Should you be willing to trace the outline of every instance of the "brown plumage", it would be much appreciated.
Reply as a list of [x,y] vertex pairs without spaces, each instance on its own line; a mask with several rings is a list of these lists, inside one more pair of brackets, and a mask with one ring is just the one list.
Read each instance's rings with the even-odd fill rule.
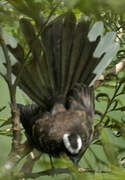
[[[82,19],[77,23],[75,16],[72,12],[69,12],[56,20],[52,23],[47,24],[41,34],[41,38],[38,38],[35,33],[33,26],[28,20],[24,19],[21,20],[20,24],[26,40],[31,50],[31,56],[20,78],[19,86],[37,105],[28,105],[26,106],[18,104],[18,108],[20,109],[20,115],[21,121],[30,139],[35,147],[41,151],[47,153],[51,156],[59,157],[61,153],[66,153],[76,165],[80,159],[92,140],[93,132],[94,103],[93,96],[93,90],[92,85],[104,69],[110,62],[105,56],[108,52],[104,51],[99,55],[93,55],[98,46],[101,41],[101,33],[97,34],[96,38],[92,41],[87,37],[90,30],[90,22]],[[13,67],[13,73],[17,76],[20,69],[24,61],[24,52],[22,47],[18,44],[17,48],[8,47],[12,54],[17,58],[17,62]],[[113,44],[115,50],[114,55],[118,48]],[[103,68],[105,62],[106,66]]]
[[[47,112],[40,115],[40,107],[36,105],[23,106],[23,105],[18,104],[21,114],[21,120],[25,129],[26,129],[30,139],[36,148],[43,152],[55,157],[59,157],[61,154],[65,152],[74,163],[77,164],[86,150],[92,139],[93,135],[93,126],[92,128],[94,112],[93,101],[93,89],[85,86],[79,86],[77,85],[72,91],[67,102],[66,108],[64,104],[56,102],[50,111],[51,112]],[[77,135],[81,136],[82,142],[82,146],[80,149],[78,154],[72,154],[65,146],[63,139],[64,134],[69,134],[71,138],[71,147],[73,148],[77,147]],[[27,125],[27,119],[30,118],[30,123],[28,127]]]

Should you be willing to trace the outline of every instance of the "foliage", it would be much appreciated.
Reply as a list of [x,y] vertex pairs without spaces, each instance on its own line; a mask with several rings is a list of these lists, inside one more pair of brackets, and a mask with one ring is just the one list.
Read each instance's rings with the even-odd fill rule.
[[[64,166],[70,168],[72,172],[71,179],[75,178],[80,180],[81,179],[109,180],[120,180],[125,179],[124,168],[125,144],[125,103],[125,99],[124,95],[125,91],[125,72],[123,68],[120,73],[116,75],[109,74],[103,82],[100,87],[96,89],[95,98],[95,107],[96,111],[95,120],[95,132],[94,139],[92,144],[83,158],[80,166],[87,168],[84,173],[82,169],[80,174],[73,166],[66,161],[62,160],[55,160],[55,166],[60,167]],[[25,48],[25,53],[27,57],[28,46],[22,35],[19,24],[19,17],[27,17],[38,31],[38,36],[42,26],[49,21],[52,15],[56,17],[57,13],[58,14],[64,13],[67,9],[72,9],[76,14],[78,18],[82,15],[86,15],[91,16],[93,22],[99,18],[104,22],[105,28],[104,33],[108,31],[113,31],[117,32],[117,37],[116,41],[119,41],[120,45],[120,49],[116,57],[106,71],[107,73],[111,69],[125,57],[125,49],[124,16],[124,0],[105,0],[107,1],[99,0],[84,0],[84,4],[82,0],[76,0],[70,1],[66,0],[62,1],[52,0],[7,0],[9,1],[2,0],[0,3],[0,25],[2,26],[3,30],[7,32],[17,39]],[[2,126],[0,128],[0,135],[8,136],[12,137],[12,130],[10,126],[10,119],[7,120],[1,117],[0,120],[2,122]],[[44,164],[45,169],[49,168],[49,161],[47,157],[43,156],[41,160],[37,160],[37,168]],[[4,111],[4,107],[0,107],[0,113]],[[9,43],[14,43],[12,37]],[[62,179],[66,179],[65,175]],[[2,53],[0,55],[3,59]],[[45,18],[44,20],[43,15]]]

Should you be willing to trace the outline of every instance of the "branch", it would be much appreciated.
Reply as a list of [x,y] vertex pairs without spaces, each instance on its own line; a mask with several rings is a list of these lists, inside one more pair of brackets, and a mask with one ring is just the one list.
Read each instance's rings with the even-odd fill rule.
[[12,91],[11,87],[12,89],[12,84],[11,71],[12,73],[11,68],[11,64],[9,56],[7,47],[4,40],[2,35],[3,33],[2,34],[2,29],[0,26],[0,43],[3,50],[3,52],[4,54],[7,67],[7,76],[8,86],[11,92]]
[[35,162],[40,158],[41,154],[41,152],[40,152],[35,149],[34,149],[32,153],[31,151],[27,158],[20,171],[21,172],[25,174],[30,174],[32,172]]
[[[68,168],[58,168],[54,169],[50,169],[43,171],[42,171],[35,173],[29,173],[25,174],[21,173],[19,175],[19,173],[14,177],[19,178],[30,178],[35,179],[41,176],[53,176],[55,173],[55,175],[64,174],[71,174],[71,170]],[[84,168],[78,168],[78,173],[112,173],[109,171],[93,170],[94,169]]]
[[94,86],[95,88],[99,87],[102,82],[104,82],[105,79],[110,75],[118,75],[125,67],[125,59],[122,59],[121,61],[114,66],[109,70],[107,71],[98,78],[95,82]]
[[104,73],[103,77],[104,77],[105,80],[105,77],[111,74],[116,75],[118,75],[122,69],[123,70],[125,67],[125,59],[123,59],[112,68],[108,71]]
[[21,136],[20,127],[19,110],[17,109],[16,102],[16,90],[15,92],[13,87],[12,80],[12,72],[11,63],[8,51],[8,49],[5,42],[3,37],[2,28],[0,28],[0,42],[5,58],[7,73],[7,74],[5,77],[3,74],[3,76],[6,81],[8,85],[9,91],[10,96],[11,104],[12,124],[13,135],[12,144],[12,151],[18,150],[20,145]]
[[111,173],[111,171],[107,171],[99,170],[95,170],[87,168],[79,168],[78,171],[82,173],[84,172],[95,173]]
[[25,178],[35,178],[33,179],[40,177],[41,176],[45,176],[45,175],[49,176],[53,176],[55,173],[55,175],[60,174],[69,174],[72,172],[67,168],[62,168],[64,169],[60,168],[56,168],[58,169],[51,169],[39,172],[35,173],[32,173],[26,174]]
[[9,172],[7,171],[12,171],[20,161],[22,159],[30,152],[31,152],[32,148],[32,147],[27,140],[24,144],[20,145],[20,148],[18,153],[16,152],[11,152],[9,156],[7,161],[5,163],[1,169],[1,172],[4,173]]

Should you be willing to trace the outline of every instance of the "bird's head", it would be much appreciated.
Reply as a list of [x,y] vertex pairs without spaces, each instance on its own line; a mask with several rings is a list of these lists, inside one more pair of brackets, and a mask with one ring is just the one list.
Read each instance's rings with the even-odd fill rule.
[[81,158],[86,148],[84,148],[83,143],[83,141],[80,135],[79,134],[75,134],[65,133],[63,136],[63,141],[66,151],[67,156],[71,159],[73,163],[77,166],[79,161]]
[[[60,104],[59,106],[57,103],[57,105],[53,107],[57,107],[52,112],[52,116],[54,120],[54,126],[51,126],[51,131],[54,133],[51,133],[56,141],[58,145],[59,149],[58,151],[59,153],[63,153],[64,152],[75,165],[78,165],[78,163],[84,153],[88,147],[91,141],[93,136],[92,125],[92,115],[91,117],[87,110],[82,109],[78,108],[67,110]],[[75,107],[74,105],[73,108]],[[60,110],[61,108],[61,112]]]

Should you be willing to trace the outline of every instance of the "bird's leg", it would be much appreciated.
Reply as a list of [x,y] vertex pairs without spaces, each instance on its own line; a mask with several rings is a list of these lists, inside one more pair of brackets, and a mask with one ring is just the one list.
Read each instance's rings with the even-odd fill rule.
[[55,168],[53,162],[52,157],[53,156],[49,155],[51,167],[53,172],[52,175],[53,176],[55,176]]
[[51,167],[54,171],[55,169],[53,162],[52,157],[53,156],[49,155]]

